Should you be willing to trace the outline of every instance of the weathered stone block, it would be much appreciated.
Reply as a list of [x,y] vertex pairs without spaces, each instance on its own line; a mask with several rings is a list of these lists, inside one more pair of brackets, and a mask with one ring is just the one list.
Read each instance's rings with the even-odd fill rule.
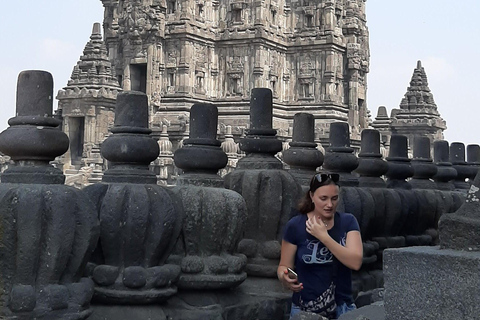
[[446,249],[441,250],[437,247],[413,247],[401,249],[388,249],[384,251],[385,299],[386,320],[428,320],[447,319],[470,320],[477,319],[480,312],[480,298],[479,294],[480,282],[480,252],[457,251]]

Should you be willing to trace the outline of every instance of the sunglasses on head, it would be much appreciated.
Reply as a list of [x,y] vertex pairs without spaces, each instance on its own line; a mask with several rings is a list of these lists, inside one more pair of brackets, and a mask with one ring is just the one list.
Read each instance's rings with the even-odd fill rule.
[[333,173],[328,174],[326,173],[318,173],[320,174],[316,174],[314,177],[318,182],[323,183],[330,179],[331,180],[335,183],[337,183],[339,180],[339,174]]

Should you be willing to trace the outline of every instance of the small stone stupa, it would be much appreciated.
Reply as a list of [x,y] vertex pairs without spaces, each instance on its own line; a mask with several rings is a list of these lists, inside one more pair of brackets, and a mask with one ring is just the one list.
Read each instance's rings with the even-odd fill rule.
[[391,121],[390,126],[392,134],[400,134],[408,137],[410,149],[413,147],[414,140],[414,136],[425,136],[429,137],[431,141],[439,140],[443,139],[443,132],[446,128],[446,123],[440,115],[437,109],[432,93],[429,88],[427,77],[425,70],[422,66],[421,61],[417,61],[417,66],[414,70],[410,84],[405,95],[400,104],[400,109],[393,109],[391,115]]

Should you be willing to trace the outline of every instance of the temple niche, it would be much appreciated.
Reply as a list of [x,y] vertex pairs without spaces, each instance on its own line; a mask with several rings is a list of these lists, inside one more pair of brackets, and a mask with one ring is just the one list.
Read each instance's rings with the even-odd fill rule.
[[256,2],[249,0],[192,1],[102,0],[105,9],[104,30],[106,46],[112,67],[123,90],[137,90],[146,93],[149,99],[150,126],[156,139],[164,131],[163,124],[168,123],[167,131],[175,150],[185,135],[185,127],[182,123],[183,116],[194,103],[213,103],[219,110],[219,121],[224,126],[230,126],[233,138],[237,141],[248,126],[248,105],[251,89],[260,87],[271,88],[274,100],[274,127],[286,132],[293,126],[293,115],[299,111],[312,113],[316,120],[317,142],[327,145],[329,122],[346,121],[350,124],[353,145],[358,148],[361,130],[369,126],[366,102],[366,76],[369,66],[369,52],[364,0],[319,2],[305,0],[294,2],[279,0]]

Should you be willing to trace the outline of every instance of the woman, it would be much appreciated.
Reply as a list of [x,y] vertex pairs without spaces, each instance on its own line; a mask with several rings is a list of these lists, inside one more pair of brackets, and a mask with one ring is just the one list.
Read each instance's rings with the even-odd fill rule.
[[[319,173],[311,179],[309,190],[300,203],[299,208],[300,214],[292,218],[286,225],[281,251],[281,257],[277,272],[278,277],[282,284],[293,292],[291,317],[301,310],[320,314],[330,319],[334,319],[346,312],[355,308],[353,301],[351,283],[351,269],[359,270],[362,264],[363,250],[361,237],[357,220],[352,214],[336,212],[339,197],[338,174]],[[293,278],[286,268],[295,269],[299,278]]]

